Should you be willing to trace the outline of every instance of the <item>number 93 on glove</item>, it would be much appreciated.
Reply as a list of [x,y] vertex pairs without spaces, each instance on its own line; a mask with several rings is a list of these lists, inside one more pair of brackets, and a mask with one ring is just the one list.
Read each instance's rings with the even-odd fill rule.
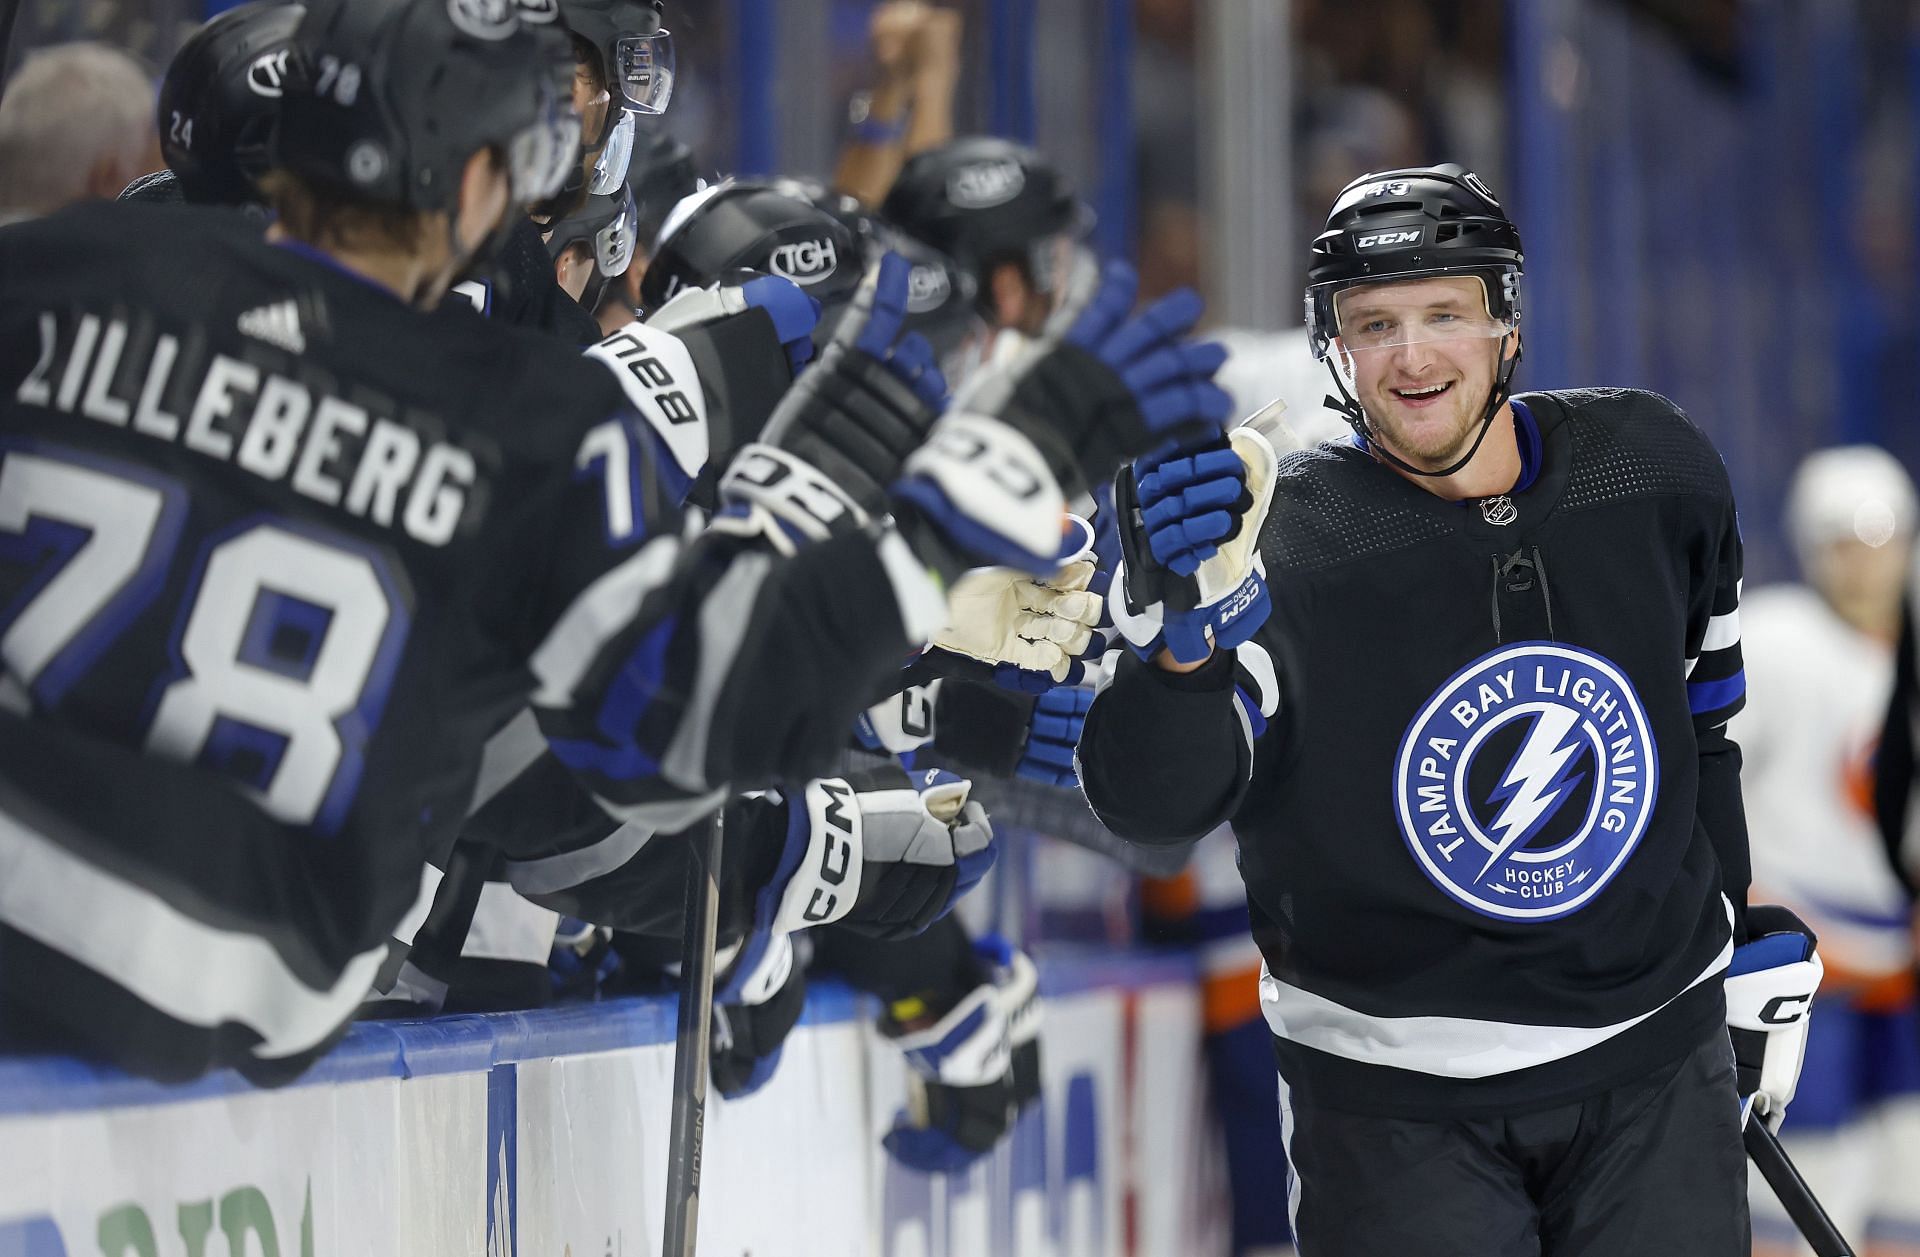
[[1271,503],[1278,460],[1271,443],[1257,431],[1245,426],[1205,444],[1161,450],[1124,469],[1115,484],[1115,508],[1123,558],[1108,595],[1115,625],[1135,652],[1148,659],[1164,648],[1180,663],[1200,663],[1215,649],[1229,649],[1249,639],[1265,621],[1271,608],[1259,546],[1261,529]]

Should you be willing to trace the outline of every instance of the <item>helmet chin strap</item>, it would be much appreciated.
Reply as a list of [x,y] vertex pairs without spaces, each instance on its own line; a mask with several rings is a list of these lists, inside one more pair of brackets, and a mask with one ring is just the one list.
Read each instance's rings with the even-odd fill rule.
[[[1332,359],[1328,358],[1328,368],[1338,391],[1338,396],[1328,395],[1322,403],[1342,416],[1374,456],[1406,474],[1424,478],[1444,478],[1455,474],[1466,467],[1478,453],[1499,410],[1511,398],[1511,380],[1520,358],[1517,346],[1512,358],[1504,358],[1483,413],[1475,439],[1466,453],[1453,463],[1441,470],[1428,470],[1413,466],[1392,453],[1381,439],[1376,428],[1357,399],[1352,396]],[[1500,344],[1503,354],[1507,337],[1502,337]]]

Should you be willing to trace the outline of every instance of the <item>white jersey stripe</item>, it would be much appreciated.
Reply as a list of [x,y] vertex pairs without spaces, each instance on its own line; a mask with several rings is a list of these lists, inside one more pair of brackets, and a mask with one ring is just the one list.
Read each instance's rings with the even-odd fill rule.
[[227,1022],[247,1025],[264,1039],[253,1051],[263,1059],[285,1058],[316,1047],[352,1016],[387,955],[386,943],[353,957],[330,988],[313,990],[290,968],[267,940],[241,931],[223,929],[192,918],[150,890],[85,861],[11,815],[0,813],[0,921],[101,974],[160,1012],[188,1025],[211,1028]]
[[[1260,981],[1262,1009],[1274,1034],[1295,1043],[1366,1064],[1387,1066],[1448,1078],[1473,1079],[1489,1077],[1560,1060],[1597,1046],[1658,1013],[1659,1006],[1624,1021],[1597,1027],[1542,1026],[1445,1016],[1382,1017],[1364,1013],[1277,979],[1263,966]],[[1725,971],[1731,959],[1731,941],[1687,987],[1687,991]]]
[[1731,611],[1711,618],[1701,648],[1701,654],[1728,648],[1740,642],[1740,623],[1739,610],[1737,606]]

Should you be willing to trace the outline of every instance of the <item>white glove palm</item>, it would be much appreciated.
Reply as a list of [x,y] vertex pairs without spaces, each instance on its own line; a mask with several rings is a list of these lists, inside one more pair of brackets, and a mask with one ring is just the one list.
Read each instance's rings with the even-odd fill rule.
[[1087,650],[1102,613],[1101,599],[1089,587],[1097,567],[1091,556],[1091,525],[1075,518],[1088,541],[1056,572],[1043,580],[1009,567],[978,568],[963,575],[949,590],[950,625],[933,636],[932,645],[986,663],[1049,674],[1056,683],[1066,682],[1075,659]]

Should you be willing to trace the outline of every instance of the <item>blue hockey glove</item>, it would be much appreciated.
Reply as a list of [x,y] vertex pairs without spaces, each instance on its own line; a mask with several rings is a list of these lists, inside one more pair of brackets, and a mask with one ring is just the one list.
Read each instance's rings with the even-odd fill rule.
[[1040,695],[1033,714],[1027,743],[1015,772],[1020,776],[1049,785],[1070,787],[1078,784],[1074,756],[1095,691],[1091,686],[1063,686]]
[[1756,1112],[1776,1134],[1794,1093],[1804,1056],[1813,999],[1824,972],[1813,933],[1792,911],[1777,905],[1752,905],[1746,914],[1751,941],[1736,948],[1725,981],[1728,1026],[1734,1049],[1743,1123]]
[[779,276],[759,276],[738,286],[746,307],[764,310],[771,319],[795,376],[815,357],[812,334],[820,319],[821,303],[791,281]]
[[881,1022],[881,1032],[903,1050],[911,1070],[909,1107],[898,1114],[882,1145],[901,1164],[928,1174],[962,1171],[993,1148],[1012,1127],[1022,1109],[1039,1097],[1038,1035],[1041,1017],[1035,968],[1027,957],[998,938],[987,937],[975,945],[988,969],[987,980],[966,994],[935,1019],[919,1000],[895,1002]]
[[955,409],[999,418],[1029,437],[1042,451],[1054,476],[1070,495],[1086,491],[1109,480],[1128,458],[1140,456],[1170,440],[1192,443],[1216,435],[1232,413],[1232,399],[1212,378],[1227,357],[1223,346],[1186,340],[1203,310],[1201,299],[1184,288],[1131,316],[1138,278],[1128,265],[1110,262],[1083,309],[1062,312],[1072,323],[1043,337],[1017,360],[982,371],[957,401]]
[[1110,590],[1109,605],[1120,633],[1142,658],[1151,658],[1164,646],[1179,663],[1199,662],[1215,648],[1230,649],[1249,639],[1272,611],[1259,550],[1260,531],[1270,505],[1278,459],[1265,437],[1243,426],[1221,440],[1197,447],[1164,451],[1139,461],[1115,482],[1115,509],[1124,556]]

